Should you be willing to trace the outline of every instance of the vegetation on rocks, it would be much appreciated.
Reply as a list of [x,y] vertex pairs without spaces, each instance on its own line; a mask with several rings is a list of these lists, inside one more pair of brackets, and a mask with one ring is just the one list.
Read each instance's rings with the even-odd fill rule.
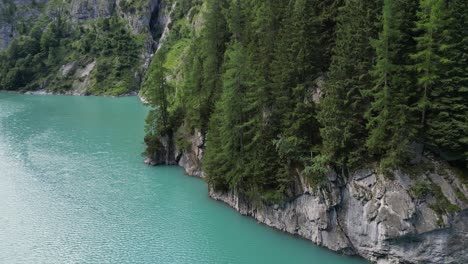
[[[144,91],[154,108],[148,121],[160,120],[164,124],[148,127],[149,136],[162,138],[167,132],[189,134],[199,130],[205,138],[203,166],[210,186],[217,190],[234,190],[251,198],[278,201],[291,197],[295,177],[304,176],[315,186],[325,185],[327,172],[333,169],[343,176],[367,164],[377,164],[379,170],[390,176],[397,169],[420,171],[426,166],[419,157],[431,153],[466,171],[468,126],[466,53],[466,1],[421,0],[417,1],[389,0],[270,1],[208,0],[201,8],[183,9],[181,4],[175,13],[184,14],[175,18],[167,45],[159,51],[146,77]],[[439,192],[432,186],[415,186],[413,192],[418,197],[430,192],[436,197]],[[197,12],[203,13],[203,27],[195,21]],[[168,78],[156,78],[164,68],[169,71]],[[452,211],[447,203],[434,207]],[[157,126],[164,128],[154,133]]]
[[[94,62],[86,89],[86,94],[95,94],[120,95],[138,90],[140,70],[142,61],[140,55],[143,51],[144,37],[131,33],[125,22],[115,14],[110,17],[103,17],[83,23],[71,23],[70,14],[62,11],[65,4],[56,3],[52,1],[47,5],[48,11],[33,19],[29,22],[19,20],[15,25],[20,36],[15,37],[7,49],[0,53],[0,90],[9,90],[20,91],[46,89],[51,92],[64,93],[74,90],[74,82],[82,82],[89,76],[75,76],[75,72]],[[14,11],[10,16],[14,17]]]
[[[3,1],[0,7],[3,22],[13,26],[16,35],[7,49],[0,52],[0,89],[19,91],[44,89],[59,93],[73,92],[78,89],[85,94],[121,95],[138,90],[153,108],[147,118],[146,155],[153,157],[165,151],[164,141],[171,140],[181,149],[190,149],[185,136],[200,132],[203,139],[203,169],[211,187],[221,190],[234,190],[253,199],[279,201],[294,197],[294,185],[299,177],[316,187],[326,184],[328,173],[332,170],[345,177],[365,164],[376,164],[377,170],[390,176],[397,169],[413,171],[415,175],[428,168],[421,157],[430,153],[459,168],[465,175],[468,156],[468,114],[467,27],[467,1],[421,0],[417,1],[385,0],[268,1],[264,0],[165,0],[156,8],[151,1],[132,0],[110,5],[100,1],[95,11],[81,10],[73,18],[71,10],[74,3],[65,1],[33,1],[34,6],[17,6],[11,1]],[[144,29],[136,30],[131,24],[147,23]],[[26,12],[31,19],[19,19],[21,12]],[[149,38],[162,35],[161,44]],[[147,55],[160,47],[151,59]],[[164,13],[164,19],[154,19]]]

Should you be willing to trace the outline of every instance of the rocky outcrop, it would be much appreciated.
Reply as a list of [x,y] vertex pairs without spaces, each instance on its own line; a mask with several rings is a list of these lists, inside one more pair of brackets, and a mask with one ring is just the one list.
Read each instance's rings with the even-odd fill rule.
[[72,0],[70,6],[70,16],[73,22],[84,22],[94,20],[101,17],[110,17],[113,12],[115,4],[115,0]]
[[157,165],[178,165],[178,158],[175,154],[176,152],[175,143],[172,135],[167,135],[157,139],[158,142],[154,145],[158,148],[151,157],[147,157],[143,163],[154,166]]
[[[316,244],[348,255],[358,255],[377,263],[468,263],[468,205],[467,201],[468,189],[455,174],[444,168],[441,163],[434,160],[427,160],[434,168],[410,177],[408,173],[397,171],[391,179],[371,169],[364,169],[356,172],[345,178],[333,173],[328,174],[328,184],[318,189],[312,188],[304,177],[298,176],[296,185],[299,189],[295,198],[283,204],[270,204],[250,201],[237,191],[221,192],[210,189],[209,194],[212,198],[226,203],[244,215],[253,217],[260,222],[280,230],[309,239]],[[204,177],[201,167],[201,160],[203,153],[204,138],[198,132],[189,137],[190,147],[181,156],[179,163],[189,175]],[[423,195],[414,192],[415,186],[433,186]],[[443,204],[455,208],[455,212],[449,210],[441,212],[435,208]]]
[[338,214],[339,221],[351,243],[358,253],[367,258],[380,263],[399,263],[404,261],[414,263],[462,263],[468,260],[468,253],[462,248],[453,246],[453,241],[465,246],[468,242],[467,227],[467,219],[468,206],[464,201],[454,198],[449,202],[462,209],[460,213],[442,214],[432,209],[436,201],[429,195],[423,199],[412,197],[411,187],[416,185],[425,183],[430,184],[434,178],[450,187],[442,191],[444,197],[450,197],[462,188],[467,195],[465,187],[453,174],[446,179],[438,174],[430,173],[419,175],[417,182],[404,173],[399,172],[395,173],[395,179],[390,180],[369,170],[355,173],[341,190],[342,200]]
[[[149,165],[155,166],[156,165],[178,165],[183,168],[188,175],[204,178],[204,174],[201,167],[201,161],[203,157],[204,151],[205,138],[202,133],[197,130],[192,135],[183,135],[186,139],[186,143],[183,149],[178,148],[173,137],[167,135],[158,139],[160,143],[159,151],[156,151],[154,157],[147,157],[144,162]],[[142,101],[146,99],[140,97]]]
[[185,172],[189,175],[204,178],[204,174],[201,167],[201,161],[203,158],[204,150],[203,150],[205,142],[205,138],[200,131],[195,131],[195,133],[188,137],[188,149],[184,150],[178,150],[178,165],[184,168]]
[[69,78],[73,80],[72,87],[66,94],[77,95],[87,95],[87,87],[89,87],[91,80],[91,73],[97,64],[95,60],[88,63],[84,66],[80,68],[76,61],[63,65],[60,70],[61,76],[65,78]]
[[4,23],[6,24],[0,24],[0,50],[7,48],[13,38],[14,34],[12,26],[10,24]]
[[120,17],[121,17],[128,21],[128,25],[131,30],[136,34],[149,33],[151,27],[159,22],[159,18],[161,15],[160,9],[161,11],[162,1],[160,0],[148,0],[141,3],[144,3],[140,6],[135,7],[135,4],[128,5],[127,0],[117,0],[118,13]]
[[[430,202],[412,198],[408,190],[413,181],[406,174],[397,173],[395,180],[390,180],[370,170],[362,170],[351,175],[344,185],[330,183],[328,190],[321,189],[314,192],[305,192],[292,201],[282,205],[258,205],[246,200],[240,195],[234,192],[224,193],[210,190],[210,197],[228,204],[244,215],[252,216],[260,222],[283,231],[304,237],[321,246],[347,254],[357,254],[377,263],[468,263],[468,257],[468,211],[467,204],[455,198],[456,205],[463,209],[459,212],[441,216],[431,209]],[[455,192],[455,188],[463,187],[455,177],[452,183],[433,173],[432,178],[437,178],[452,189],[444,189],[444,195],[448,197]]]
[[162,46],[166,40],[170,32],[170,28],[172,21],[172,14],[175,9],[177,2],[173,2],[172,6],[165,6],[164,8],[160,8],[159,11],[158,19],[154,25],[157,30],[152,30],[155,31],[160,31],[162,30],[161,36],[160,36],[158,41],[157,50],[159,50]]

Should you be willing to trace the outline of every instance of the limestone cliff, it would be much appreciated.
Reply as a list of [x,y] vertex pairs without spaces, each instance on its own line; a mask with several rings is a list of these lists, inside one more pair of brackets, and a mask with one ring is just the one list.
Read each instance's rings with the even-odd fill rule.
[[[396,171],[392,179],[371,169],[363,169],[352,173],[347,177],[333,173],[328,174],[328,185],[313,189],[303,176],[299,175],[296,179],[296,197],[282,204],[269,204],[250,201],[235,191],[221,192],[210,189],[209,194],[212,198],[226,203],[244,215],[253,217],[258,221],[274,228],[309,239],[316,244],[344,254],[358,255],[377,263],[468,263],[468,253],[466,247],[468,243],[468,189],[465,183],[441,161],[429,156],[424,159],[423,166],[417,171]],[[191,145],[185,150],[176,153],[178,165],[184,168],[187,174],[204,178],[201,166],[203,154],[204,138],[199,132],[187,137]]]

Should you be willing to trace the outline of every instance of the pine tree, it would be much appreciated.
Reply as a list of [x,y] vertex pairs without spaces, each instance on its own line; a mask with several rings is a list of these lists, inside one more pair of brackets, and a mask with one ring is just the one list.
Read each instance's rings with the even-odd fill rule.
[[323,148],[322,155],[326,156],[318,160],[327,160],[342,167],[356,166],[366,156],[364,145],[367,136],[364,115],[368,101],[363,95],[363,91],[368,90],[371,79],[369,73],[372,65],[375,52],[370,44],[370,38],[376,38],[377,30],[376,26],[379,3],[372,0],[347,0],[339,10],[337,21],[336,40],[336,45],[333,51],[332,61],[324,91],[325,96],[320,103],[320,111],[318,117],[322,126],[320,133],[323,140]]
[[155,160],[157,160],[158,155],[164,154],[168,155],[159,139],[162,137],[167,135],[172,142],[174,124],[171,121],[171,117],[169,111],[169,102],[168,98],[170,90],[172,89],[166,80],[167,72],[163,65],[165,57],[165,50],[159,50],[152,62],[152,67],[143,83],[143,95],[148,101],[153,108],[148,114],[146,119],[145,130],[146,134],[144,139],[146,146],[145,155]]
[[468,150],[468,61],[468,16],[466,12],[468,5],[466,1],[455,0],[449,2],[449,6],[446,6],[441,3],[432,7],[439,15],[441,22],[434,20],[444,27],[433,29],[434,43],[433,49],[436,54],[438,59],[435,63],[437,70],[437,78],[432,86],[427,85],[430,89],[429,97],[431,103],[427,116],[427,143],[432,149],[442,153],[445,158],[450,159],[459,159],[465,154],[465,161],[468,157],[467,153],[462,153]]
[[[251,186],[248,190],[248,195],[253,198],[261,198],[267,200],[275,200],[284,197],[283,180],[289,175],[280,173],[281,164],[273,143],[280,130],[280,126],[275,122],[275,105],[277,101],[273,80],[275,76],[272,72],[276,46],[280,41],[279,32],[282,26],[287,4],[287,1],[275,0],[271,1],[265,0],[258,1],[250,0],[246,12],[248,21],[247,46],[249,56],[252,84],[246,95],[246,101],[248,106],[246,121],[244,125],[246,136],[249,140],[246,146],[246,160],[251,162],[246,163],[245,170],[252,173],[249,181]],[[261,162],[252,162],[252,160],[261,160]]]
[[[244,175],[243,170],[243,165],[245,142],[244,123],[245,95],[248,83],[248,73],[246,70],[246,55],[244,49],[240,43],[236,41],[230,47],[227,52],[227,60],[225,66],[226,70],[223,76],[223,90],[222,95],[215,112],[218,117],[214,119],[216,122],[211,123],[205,162],[206,171],[210,182],[216,182],[216,178],[224,178],[232,189],[238,188],[241,184],[241,179]],[[213,142],[211,136],[215,139],[220,138],[219,142]]]
[[203,89],[203,58],[201,55],[201,38],[195,38],[190,47],[188,56],[186,58],[186,62],[184,66],[185,83],[183,88],[182,105],[185,109],[185,121],[190,128],[201,128],[201,123],[200,118],[202,101],[203,97],[201,96]]
[[208,140],[204,166],[211,186],[217,189],[223,189],[228,187],[233,190],[244,191],[249,188],[249,177],[252,175],[245,169],[246,163],[253,162],[246,159],[246,149],[252,138],[246,130],[249,126],[248,124],[249,109],[246,98],[249,89],[251,89],[252,77],[247,50],[244,45],[245,41],[243,28],[244,22],[243,8],[240,0],[235,0],[231,3],[227,19],[230,31],[232,32],[230,45],[226,52],[226,58],[223,67],[225,70],[222,76],[223,86],[221,98],[217,104],[208,132]]
[[384,0],[382,11],[382,29],[377,40],[372,43],[376,50],[376,63],[373,68],[372,73],[374,86],[369,93],[373,99],[367,113],[369,134],[366,144],[371,153],[382,159],[381,164],[384,169],[395,168],[402,165],[407,153],[409,144],[414,137],[416,130],[411,119],[411,111],[408,100],[410,97],[406,90],[406,81],[402,63],[404,59],[400,58],[403,36],[403,32],[400,31],[402,21],[401,14],[398,9],[398,0]]
[[335,47],[336,35],[335,33],[336,29],[337,19],[339,8],[343,5],[344,1],[342,0],[324,0],[320,1],[315,1],[315,7],[320,23],[318,41],[319,39],[319,46],[321,50],[320,56],[318,60],[322,71],[327,72],[330,66],[333,49],[334,45]]
[[167,70],[164,66],[163,63],[165,59],[165,51],[160,49],[153,60],[151,70],[144,81],[142,90],[144,93],[143,95],[154,109],[152,113],[158,118],[150,118],[153,123],[147,123],[150,134],[158,136],[166,135],[171,129],[169,111],[169,103],[168,96],[170,89],[172,89],[166,80]]
[[317,16],[314,12],[314,6],[308,2],[303,0],[291,1],[286,14],[286,18],[283,21],[283,26],[279,34],[275,54],[275,59],[272,70],[274,77],[273,81],[275,88],[277,114],[285,119],[289,119],[287,115],[297,102],[304,98],[305,87],[310,87],[315,79],[320,75],[320,56],[322,52],[319,46],[318,37],[319,21]]
[[222,84],[222,79],[221,77],[224,54],[226,47],[225,45],[228,40],[228,33],[226,21],[223,13],[227,4],[227,0],[209,0],[207,3],[207,7],[208,11],[206,15],[206,19],[203,34],[202,32],[201,51],[203,58],[203,82],[201,87],[202,91],[198,96],[200,96],[199,116],[201,132],[205,133],[208,125],[210,116],[214,109],[216,102],[220,95]]
[[448,21],[447,12],[444,0],[420,0],[420,9],[418,12],[418,20],[416,23],[416,30],[421,32],[420,36],[416,37],[417,45],[417,52],[411,56],[415,62],[414,68],[418,75],[418,85],[420,88],[420,93],[419,100],[417,104],[421,112],[421,116],[420,121],[423,127],[426,125],[427,113],[431,105],[430,95],[433,87],[435,87],[440,79],[441,68],[450,61],[442,54],[447,47],[446,41],[447,37],[446,25]]

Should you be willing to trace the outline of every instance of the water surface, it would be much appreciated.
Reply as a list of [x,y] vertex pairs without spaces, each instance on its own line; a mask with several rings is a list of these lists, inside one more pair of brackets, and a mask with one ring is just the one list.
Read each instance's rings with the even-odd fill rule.
[[256,223],[253,219],[241,216],[235,211],[221,203],[209,199],[206,185],[202,180],[185,176],[179,167],[148,167],[142,164],[142,144],[144,120],[147,110],[135,97],[118,98],[20,95],[0,93],[0,263],[206,263],[309,263],[351,264],[364,262],[360,259],[345,257],[315,246],[311,242],[288,235]]

